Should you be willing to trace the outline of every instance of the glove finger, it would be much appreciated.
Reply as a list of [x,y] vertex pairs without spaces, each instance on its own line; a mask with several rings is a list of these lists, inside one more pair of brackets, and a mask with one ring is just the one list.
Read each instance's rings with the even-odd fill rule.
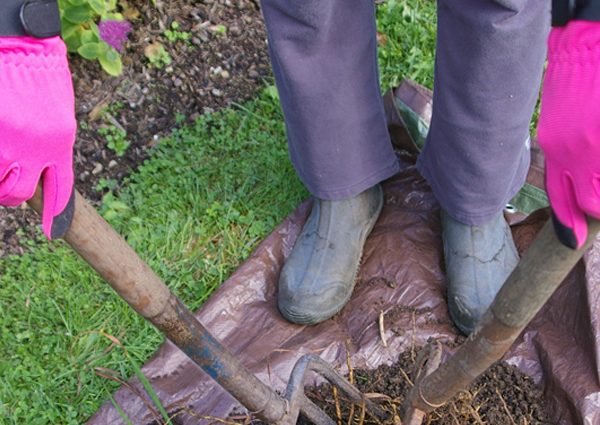
[[[72,208],[68,208],[72,199],[73,189],[73,173],[71,169],[62,172],[54,165],[47,166],[42,174],[43,194],[42,228],[47,238],[51,240],[55,238],[62,237],[68,228],[72,217]],[[61,216],[54,227],[56,216]]]
[[590,182],[590,177],[588,173],[584,175],[580,176],[575,187],[577,188],[577,194],[578,204],[585,213],[597,219],[600,219],[600,175],[593,175]]
[[[35,192],[40,176],[40,172],[33,167],[25,167],[18,163],[16,163],[18,170],[18,176],[17,173],[17,168],[12,168],[12,172],[9,174],[14,174],[13,176],[7,175],[7,183],[5,187],[7,190],[9,186],[13,186],[11,190],[6,192],[3,197],[0,198],[0,204],[8,206],[18,206],[23,203],[32,198]],[[14,179],[14,183],[8,181]]]
[[25,200],[15,198],[13,192],[18,181],[21,171],[19,164],[15,162],[4,162],[0,160],[0,204],[7,206],[17,206]]
[[559,169],[559,170],[547,163],[546,170],[546,186],[551,205],[553,212],[553,219],[555,230],[560,241],[565,245],[573,249],[579,249],[585,242],[587,238],[587,224],[586,217],[582,210],[579,208],[573,181],[569,174]]

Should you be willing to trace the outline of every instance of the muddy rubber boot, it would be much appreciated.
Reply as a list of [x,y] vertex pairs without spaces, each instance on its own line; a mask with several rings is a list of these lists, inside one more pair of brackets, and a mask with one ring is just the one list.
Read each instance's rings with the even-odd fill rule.
[[450,316],[458,328],[467,335],[472,332],[507,278],[520,260],[508,225],[501,211],[495,218],[483,225],[475,226],[468,225],[458,222],[442,211],[441,216],[443,242],[447,277],[448,281],[448,303]]
[[352,294],[365,240],[372,229],[380,213],[383,203],[383,195],[381,186],[377,185],[352,198],[338,201],[330,201],[315,199],[311,213],[300,234],[291,253],[284,266],[279,279],[278,306],[281,313],[289,322],[311,325],[329,319],[343,308]]

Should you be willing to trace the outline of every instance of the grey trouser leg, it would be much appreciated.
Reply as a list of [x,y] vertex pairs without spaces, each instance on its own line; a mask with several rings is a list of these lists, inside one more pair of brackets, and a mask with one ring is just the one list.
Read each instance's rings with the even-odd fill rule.
[[267,25],[272,65],[285,117],[290,156],[298,174],[311,193],[321,199],[333,200],[351,197],[396,173],[398,165],[388,136],[378,78],[374,5],[372,0],[262,0],[263,14]]
[[426,144],[418,162],[419,169],[431,186],[438,200],[449,215],[466,224],[482,224],[498,213],[523,184],[529,164],[528,129],[538,94],[545,56],[545,45],[550,23],[550,0],[438,0],[438,25],[432,122]]

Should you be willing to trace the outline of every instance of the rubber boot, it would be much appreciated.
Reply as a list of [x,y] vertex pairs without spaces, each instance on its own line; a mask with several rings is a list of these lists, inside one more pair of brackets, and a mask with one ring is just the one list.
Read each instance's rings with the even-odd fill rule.
[[292,323],[311,325],[329,319],[343,308],[352,294],[364,244],[380,213],[383,203],[383,195],[381,186],[377,185],[352,198],[338,201],[331,201],[315,199],[311,213],[300,234],[291,253],[284,266],[279,281],[278,306],[281,314]]
[[459,223],[442,210],[441,216],[442,232],[448,287],[447,291],[449,311],[451,317],[457,327],[467,335],[473,331],[507,278],[520,260],[508,225],[501,212],[490,221],[482,225],[475,226]]

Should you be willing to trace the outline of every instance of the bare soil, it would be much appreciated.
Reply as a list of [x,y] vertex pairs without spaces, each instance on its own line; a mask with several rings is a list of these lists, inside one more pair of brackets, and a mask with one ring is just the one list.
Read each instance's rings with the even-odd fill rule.
[[[547,415],[546,403],[541,389],[537,387],[531,378],[509,364],[499,362],[478,379],[467,391],[461,393],[444,406],[435,410],[426,417],[424,423],[429,424],[453,425],[474,424],[514,425],[549,424],[553,423]],[[365,394],[370,394],[374,401],[380,402],[386,410],[400,415],[399,409],[413,384],[413,371],[416,355],[414,351],[408,351],[400,355],[398,362],[390,366],[382,366],[374,370],[353,370],[353,379],[358,388]],[[306,395],[327,412],[332,419],[345,424],[379,424],[381,423],[367,412],[363,413],[361,407],[350,402],[339,393],[335,394],[331,386],[327,384],[308,390]],[[304,418],[300,418],[298,424],[310,424]]]

